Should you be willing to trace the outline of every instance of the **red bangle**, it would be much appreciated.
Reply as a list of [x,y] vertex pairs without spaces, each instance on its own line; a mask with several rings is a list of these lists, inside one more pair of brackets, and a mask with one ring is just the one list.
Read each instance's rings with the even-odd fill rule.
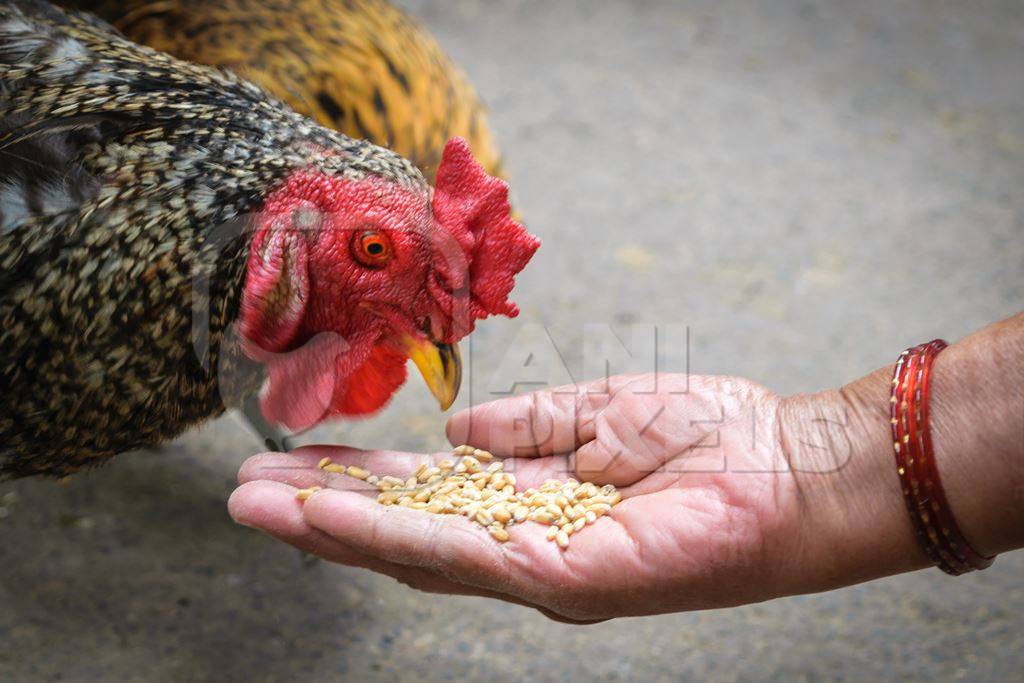
[[893,374],[891,402],[891,424],[896,463],[906,504],[917,536],[924,550],[933,563],[948,574],[957,575],[990,566],[995,558],[982,556],[971,547],[958,527],[944,492],[934,456],[929,427],[929,405],[930,375],[933,361],[947,345],[943,340],[936,340],[909,349],[900,354]]

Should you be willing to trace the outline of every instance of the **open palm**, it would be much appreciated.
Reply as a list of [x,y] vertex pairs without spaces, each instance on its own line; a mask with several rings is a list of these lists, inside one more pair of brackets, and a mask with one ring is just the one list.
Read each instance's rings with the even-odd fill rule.
[[[623,492],[623,501],[609,514],[576,534],[565,551],[545,538],[546,527],[530,522],[512,527],[508,543],[496,543],[485,530],[464,518],[376,504],[374,491],[362,481],[316,469],[320,458],[406,478],[421,462],[451,457],[313,446],[291,454],[264,454],[249,459],[239,474],[241,485],[229,503],[234,518],[325,559],[379,571],[422,590],[488,596],[534,606],[553,617],[574,621],[731,605],[774,597],[787,592],[785,576],[793,564],[799,542],[799,497],[794,478],[786,474],[779,430],[781,399],[758,385],[732,377],[626,376],[496,401],[455,415],[447,429],[453,443],[468,442],[506,458],[504,470],[516,473],[519,489],[539,486],[545,479],[574,477],[599,484],[613,483]],[[303,504],[295,500],[296,489],[317,485],[325,488]]]

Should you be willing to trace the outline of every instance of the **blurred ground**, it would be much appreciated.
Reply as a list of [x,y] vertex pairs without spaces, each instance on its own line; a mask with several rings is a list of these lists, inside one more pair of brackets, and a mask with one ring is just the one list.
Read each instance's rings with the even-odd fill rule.
[[[584,324],[637,324],[690,326],[692,371],[743,374],[787,393],[835,385],[891,361],[901,348],[939,335],[951,339],[1022,309],[1024,290],[1024,9],[1018,1],[742,2],[418,1],[408,3],[468,70],[491,105],[519,205],[545,245],[517,291],[525,313],[517,321],[487,322],[473,341],[472,401],[504,387],[495,370],[546,324],[570,371],[579,373]],[[0,680],[183,680],[471,679],[854,679],[1019,680],[1024,674],[1024,552],[1003,557],[987,572],[957,579],[927,571],[826,594],[714,612],[617,621],[587,628],[555,625],[530,610],[477,600],[429,597],[364,572],[302,562],[297,552],[231,523],[224,506],[238,465],[256,447],[248,434],[229,417],[159,452],[134,455],[63,485],[33,480],[0,486]],[[440,448],[443,420],[418,382],[411,385],[385,414],[371,422],[321,431],[313,439],[415,449]],[[916,305],[894,308],[892,297],[917,287]]]

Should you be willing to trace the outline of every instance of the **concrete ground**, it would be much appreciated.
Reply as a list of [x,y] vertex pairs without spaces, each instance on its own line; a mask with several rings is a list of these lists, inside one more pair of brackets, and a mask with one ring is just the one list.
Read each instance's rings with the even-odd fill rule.
[[[465,67],[492,106],[519,205],[544,246],[518,287],[522,318],[485,323],[473,341],[472,401],[504,389],[523,348],[554,344],[579,375],[585,324],[690,326],[692,371],[740,374],[787,393],[834,386],[891,361],[900,348],[938,336],[952,339],[1021,309],[1024,293],[1024,7],[1016,0],[945,0],[645,2],[420,0],[408,3]],[[296,551],[232,523],[224,510],[238,464],[257,447],[241,426],[228,417],[155,453],[134,454],[64,484],[28,480],[0,486],[0,679],[116,681],[447,679],[784,679],[1020,680],[1024,672],[1024,553],[1005,555],[989,571],[953,580],[934,569],[837,591],[735,609],[613,622],[585,628],[554,624],[531,610],[481,600],[426,596],[362,571],[303,561]],[[414,381],[385,413],[370,422],[326,428],[311,439],[423,450],[442,447],[442,420],[421,385]],[[566,369],[542,366],[551,382],[562,382]]]

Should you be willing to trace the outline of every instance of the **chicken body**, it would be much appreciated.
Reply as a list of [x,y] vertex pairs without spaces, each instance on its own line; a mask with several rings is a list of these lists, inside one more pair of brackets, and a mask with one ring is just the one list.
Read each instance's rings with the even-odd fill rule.
[[493,175],[502,175],[500,156],[488,124],[485,109],[467,78],[446,56],[434,39],[399,9],[382,0],[61,0],[62,4],[87,10],[110,22],[131,39],[192,62],[225,67],[258,84],[308,117],[356,138],[366,139],[391,149],[415,162],[432,183],[446,141],[455,135],[467,139],[482,165]]
[[41,473],[63,475],[116,453],[160,442],[220,412],[234,397],[253,393],[264,377],[224,334],[238,310],[251,234],[247,214],[257,210],[269,190],[300,168],[353,180],[371,178],[427,194],[424,177],[409,161],[389,151],[318,126],[231,73],[186,63],[123,39],[103,23],[32,0],[15,0],[0,7],[0,478]]

